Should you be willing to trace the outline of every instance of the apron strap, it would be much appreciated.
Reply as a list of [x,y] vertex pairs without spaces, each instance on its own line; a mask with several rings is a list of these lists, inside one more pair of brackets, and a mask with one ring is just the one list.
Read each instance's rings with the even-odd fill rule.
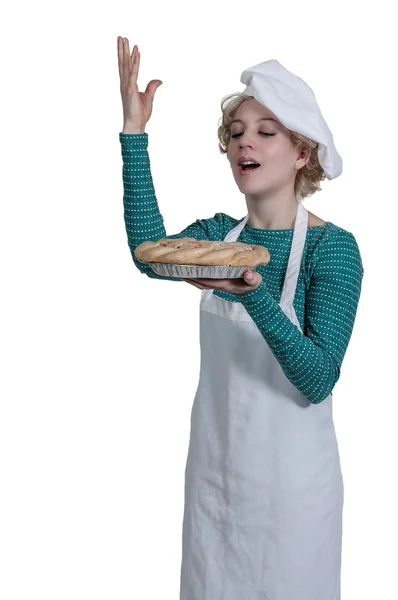
[[241,232],[245,226],[248,220],[249,214],[247,214],[242,221],[231,230],[224,239],[223,241],[228,242],[235,242],[239,236]]
[[308,223],[308,210],[298,201],[298,208],[296,216],[293,236],[289,259],[282,292],[279,304],[282,305],[293,305],[293,302],[296,290],[306,238]]

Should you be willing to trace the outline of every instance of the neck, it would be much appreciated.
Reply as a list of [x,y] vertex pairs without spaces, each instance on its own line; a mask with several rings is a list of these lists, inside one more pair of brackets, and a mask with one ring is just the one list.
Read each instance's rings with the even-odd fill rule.
[[291,188],[287,194],[280,191],[274,194],[272,192],[265,195],[259,196],[246,195],[246,202],[249,216],[247,223],[250,227],[265,229],[290,229],[294,228],[295,219],[297,214],[298,202],[294,193],[292,193]]

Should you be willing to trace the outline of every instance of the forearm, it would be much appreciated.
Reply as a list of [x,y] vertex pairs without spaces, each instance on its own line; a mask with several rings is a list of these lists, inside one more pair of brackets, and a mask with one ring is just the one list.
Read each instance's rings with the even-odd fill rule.
[[163,218],[160,212],[150,169],[150,161],[148,151],[148,133],[134,133],[132,129],[125,127],[119,135],[122,149],[123,167],[122,171],[124,192],[123,199],[125,225],[129,246],[134,263],[140,272],[152,278],[179,281],[179,279],[160,276],[155,274],[149,265],[143,264],[137,260],[133,252],[144,241],[156,241],[166,236]]
[[264,339],[269,346],[285,374],[294,386],[306,397],[308,401],[315,404],[323,401],[331,392],[340,375],[339,366],[333,356],[305,335],[293,324],[267,290],[264,280],[256,290],[235,296],[243,305],[257,326]]
[[197,219],[178,233],[167,236],[162,216],[159,209],[151,174],[148,150],[148,137],[146,133],[134,133],[132,129],[123,128],[126,133],[119,133],[122,147],[124,196],[123,197],[125,225],[129,244],[134,263],[141,272],[152,278],[183,282],[178,278],[156,275],[149,266],[141,263],[135,258],[134,251],[138,245],[145,241],[156,241],[162,238],[171,238],[191,237],[198,240],[222,241],[231,227],[230,219],[223,213],[216,213],[212,218],[204,219]]

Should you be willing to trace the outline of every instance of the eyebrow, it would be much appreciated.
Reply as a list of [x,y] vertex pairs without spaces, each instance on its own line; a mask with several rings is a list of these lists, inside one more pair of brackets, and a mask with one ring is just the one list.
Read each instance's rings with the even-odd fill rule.
[[[269,120],[271,120],[273,121],[279,125],[281,124],[273,118],[261,118],[256,121],[257,122]],[[229,124],[231,125],[236,122],[245,123],[240,119],[235,119]]]

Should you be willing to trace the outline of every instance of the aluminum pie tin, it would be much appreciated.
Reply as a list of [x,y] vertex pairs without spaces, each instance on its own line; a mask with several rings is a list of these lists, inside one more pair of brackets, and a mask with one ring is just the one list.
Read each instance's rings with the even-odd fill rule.
[[246,270],[255,271],[257,266],[251,266],[247,267],[243,266],[230,266],[226,265],[216,266],[170,264],[166,263],[154,263],[144,263],[149,265],[156,274],[163,276],[181,278],[212,278],[217,279],[242,278]]

